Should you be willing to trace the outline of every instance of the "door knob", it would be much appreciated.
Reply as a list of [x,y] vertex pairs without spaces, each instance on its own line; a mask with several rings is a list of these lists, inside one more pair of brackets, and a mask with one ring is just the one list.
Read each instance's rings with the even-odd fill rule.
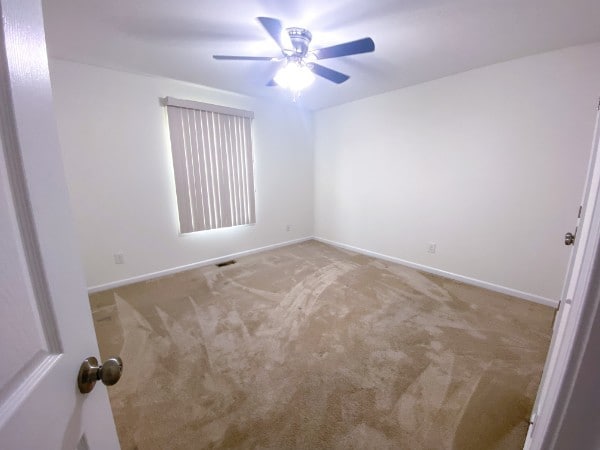
[[81,364],[78,376],[78,386],[81,393],[88,393],[94,388],[96,381],[101,380],[105,385],[110,386],[116,384],[119,380],[121,376],[123,368],[123,363],[120,357],[116,356],[108,359],[101,365],[98,364],[98,360],[94,357],[88,357]]
[[565,235],[565,245],[573,245],[575,241],[575,236],[573,233],[569,232],[568,231]]

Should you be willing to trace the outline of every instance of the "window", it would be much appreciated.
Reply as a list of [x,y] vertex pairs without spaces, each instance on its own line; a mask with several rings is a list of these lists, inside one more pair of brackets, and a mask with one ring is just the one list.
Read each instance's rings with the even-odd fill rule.
[[251,128],[251,122],[254,116],[253,112],[168,97],[164,100],[167,108],[181,233],[186,233],[255,223],[255,208]]

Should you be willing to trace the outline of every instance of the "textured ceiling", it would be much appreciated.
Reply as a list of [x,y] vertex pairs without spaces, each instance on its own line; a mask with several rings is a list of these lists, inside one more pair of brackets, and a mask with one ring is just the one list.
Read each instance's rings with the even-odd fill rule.
[[211,0],[44,0],[44,9],[48,47],[50,56],[96,65],[168,77],[253,96],[291,100],[283,89],[264,86],[276,71],[277,63],[252,61],[214,61],[211,54],[228,54],[280,56],[278,48],[254,18],[260,16],[280,18],[286,26],[303,26],[313,33],[312,49],[369,36],[375,40],[376,52],[323,61],[324,65],[351,75],[350,80],[340,86],[320,78],[301,96],[300,104],[311,109],[320,109],[494,63],[555,49],[600,41],[600,0],[327,0]]

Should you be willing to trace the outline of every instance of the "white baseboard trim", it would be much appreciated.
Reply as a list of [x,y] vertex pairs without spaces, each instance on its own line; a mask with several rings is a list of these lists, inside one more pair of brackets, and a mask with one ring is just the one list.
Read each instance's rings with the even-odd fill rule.
[[558,301],[537,295],[498,285],[488,282],[460,275],[431,267],[390,256],[367,250],[350,245],[315,236],[313,239],[320,242],[351,251],[384,260],[396,263],[429,273],[433,274],[497,292],[509,295],[533,302],[557,308]]
[[269,250],[303,242],[314,239],[310,236],[297,239],[269,245],[223,256],[204,260],[194,263],[132,277],[116,281],[94,286],[88,287],[88,294],[116,288],[126,285],[143,281],[147,281],[156,278],[204,266],[215,264],[244,256],[262,252]]
[[87,292],[90,294],[138,282],[145,281],[208,265],[217,264],[232,259],[290,245],[308,241],[313,239],[320,242],[340,248],[413,268],[419,270],[494,291],[552,307],[558,307],[558,301],[537,295],[521,291],[453,273],[383,254],[323,238],[314,236],[310,236],[297,239],[269,245],[223,256],[204,260],[194,263],[132,277],[103,284],[89,287]]

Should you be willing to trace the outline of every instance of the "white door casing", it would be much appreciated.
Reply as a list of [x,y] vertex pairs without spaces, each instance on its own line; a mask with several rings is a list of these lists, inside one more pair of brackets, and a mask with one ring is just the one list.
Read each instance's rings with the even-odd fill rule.
[[[532,418],[524,448],[528,450],[539,450],[547,448],[548,442],[554,439],[552,435],[556,430],[551,428],[552,415],[560,415],[561,411],[566,411],[567,405],[559,403],[559,397],[565,394],[563,390],[577,377],[577,369],[569,371],[568,363],[572,358],[577,359],[582,357],[578,353],[586,350],[576,346],[577,333],[582,329],[586,311],[594,310],[593,299],[587,297],[587,292],[590,285],[592,269],[597,257],[597,245],[600,239],[600,205],[596,204],[600,201],[599,191],[600,187],[600,161],[598,157],[600,141],[600,113],[598,113],[585,185],[580,216],[577,225],[577,232],[575,244],[571,254],[562,295],[560,307],[555,321],[552,338],[540,386],[533,411]],[[581,341],[585,343],[585,336],[578,336]]]
[[81,264],[76,246],[54,116],[40,0],[0,0],[2,27],[0,35],[0,223],[0,433],[0,449],[71,449],[75,448],[118,449],[119,445],[105,387],[100,383],[89,395],[80,394],[76,384],[77,373],[84,358],[98,354]]

